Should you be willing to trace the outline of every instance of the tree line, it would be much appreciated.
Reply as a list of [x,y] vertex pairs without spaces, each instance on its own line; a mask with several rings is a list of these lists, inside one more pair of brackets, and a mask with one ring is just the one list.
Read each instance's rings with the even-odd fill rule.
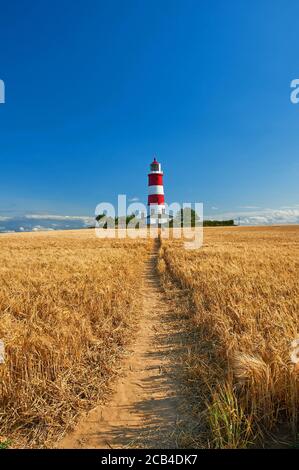
[[[184,208],[177,212],[174,216],[170,216],[169,225],[170,228],[175,227],[192,226],[190,227],[200,226],[201,224],[205,227],[224,226],[235,226],[235,223],[233,219],[225,220],[204,220],[202,221],[194,209]],[[132,214],[122,218],[114,217],[116,218],[108,217],[103,225],[103,229],[108,227],[110,223],[116,227],[120,226],[127,227],[132,220],[136,217],[136,214]],[[96,217],[98,223],[104,217],[106,217],[105,214],[101,214]],[[136,228],[139,228],[138,216],[136,222]]]

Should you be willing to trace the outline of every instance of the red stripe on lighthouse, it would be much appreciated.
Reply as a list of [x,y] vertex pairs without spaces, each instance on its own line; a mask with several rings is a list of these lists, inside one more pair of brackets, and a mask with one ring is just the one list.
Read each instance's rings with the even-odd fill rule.
[[148,185],[150,186],[155,185],[163,185],[163,174],[157,174],[151,173],[147,176],[149,177],[149,181]]
[[148,198],[148,205],[152,204],[156,204],[161,205],[159,204],[164,204],[164,195],[156,194],[152,195],[149,195]]

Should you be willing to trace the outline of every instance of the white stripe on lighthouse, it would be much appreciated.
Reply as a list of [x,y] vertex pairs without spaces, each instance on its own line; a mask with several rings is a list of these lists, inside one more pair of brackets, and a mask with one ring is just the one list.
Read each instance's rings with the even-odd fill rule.
[[151,195],[164,195],[164,190],[163,185],[150,185],[152,186],[148,186],[148,194]]

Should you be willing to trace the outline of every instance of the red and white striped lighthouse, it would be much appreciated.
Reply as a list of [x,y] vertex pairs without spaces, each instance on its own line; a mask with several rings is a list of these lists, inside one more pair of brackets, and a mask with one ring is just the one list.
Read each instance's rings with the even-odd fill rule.
[[154,161],[150,164],[150,172],[148,175],[148,202],[149,212],[148,217],[149,223],[154,225],[161,224],[167,222],[167,219],[165,207],[164,191],[163,180],[163,172],[161,169],[161,164],[154,157]]

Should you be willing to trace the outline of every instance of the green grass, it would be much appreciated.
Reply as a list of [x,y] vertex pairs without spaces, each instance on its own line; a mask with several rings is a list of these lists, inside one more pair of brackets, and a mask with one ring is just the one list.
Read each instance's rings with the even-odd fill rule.
[[253,436],[251,424],[251,420],[246,415],[238,402],[237,398],[229,386],[219,387],[218,391],[213,393],[213,398],[212,403],[208,405],[209,421],[212,435],[214,436],[214,448],[245,448],[252,443],[251,439]]
[[8,449],[11,444],[11,441],[9,440],[4,440],[0,442],[0,449]]

